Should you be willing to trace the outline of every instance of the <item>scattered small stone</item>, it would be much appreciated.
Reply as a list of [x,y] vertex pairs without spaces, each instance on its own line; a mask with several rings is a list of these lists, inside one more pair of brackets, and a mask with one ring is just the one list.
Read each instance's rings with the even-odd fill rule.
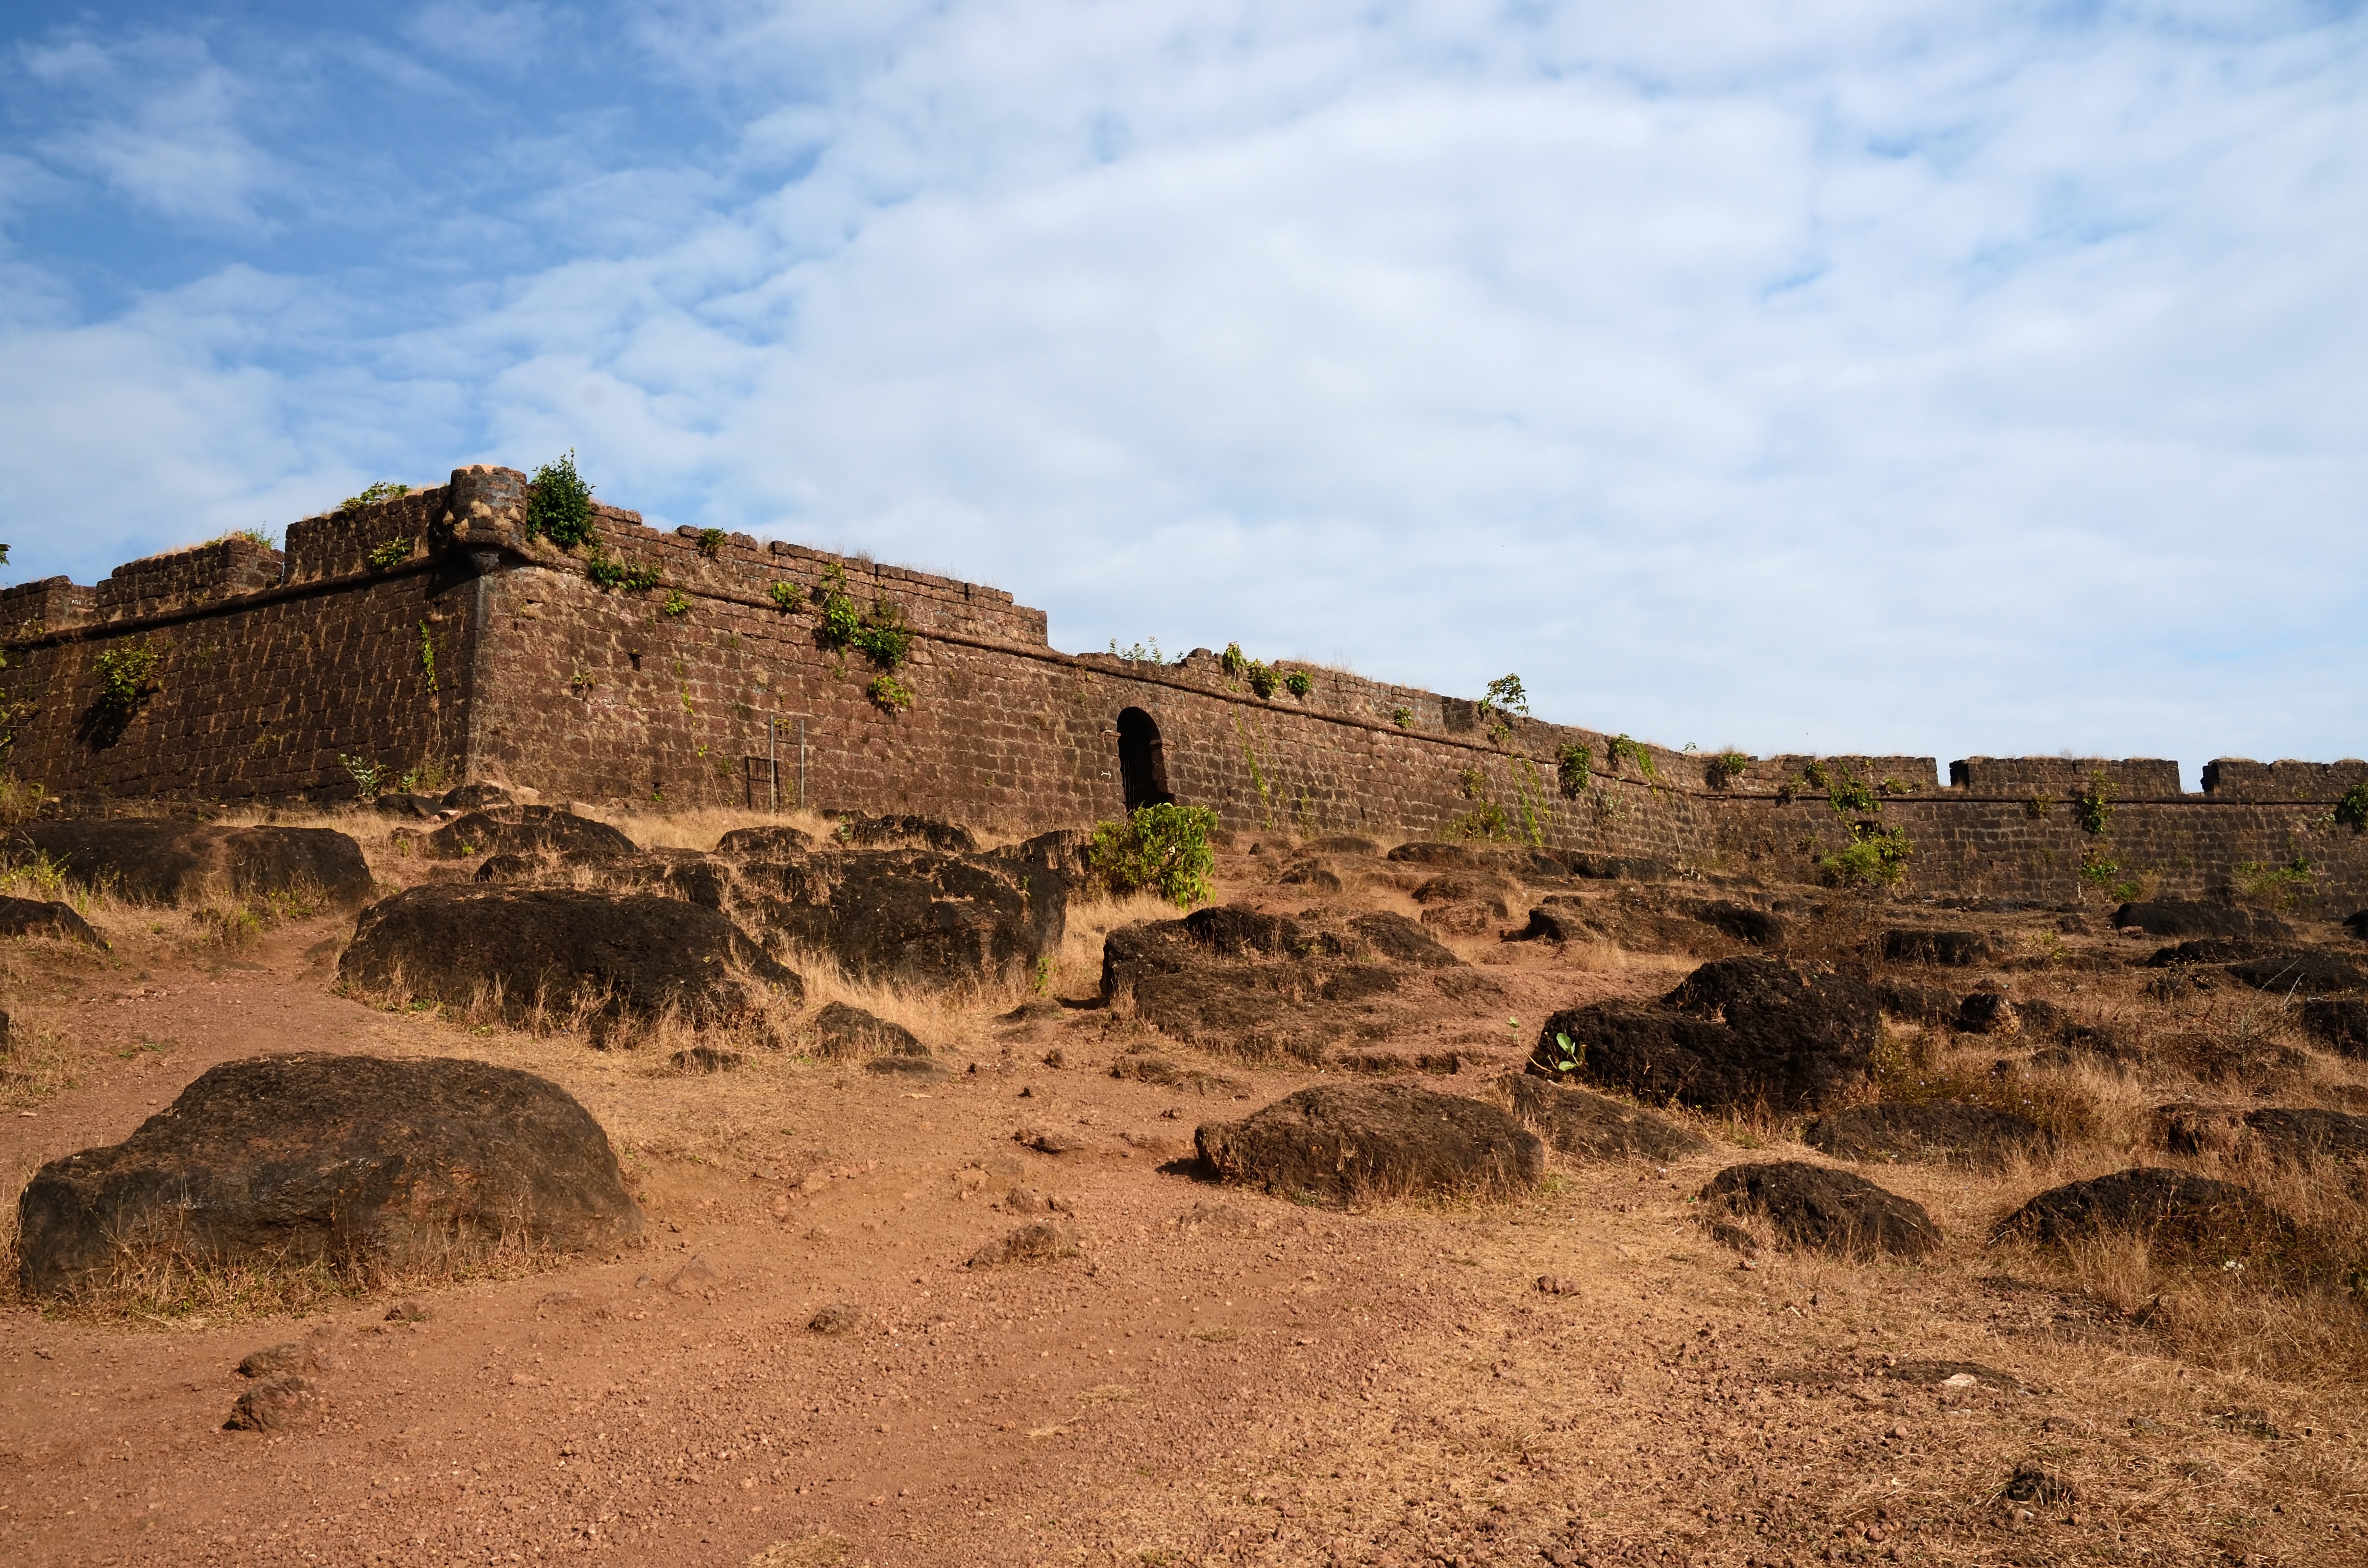
[[2010,1501],[2045,1505],[2067,1504],[2076,1500],[2077,1494],[2070,1483],[2031,1461],[2024,1461],[2016,1466],[2004,1489],[2004,1496]]
[[1188,1235],[1211,1234],[1240,1236],[1257,1233],[1266,1227],[1232,1207],[1222,1203],[1201,1202],[1176,1220],[1176,1229]]
[[868,1074],[927,1080],[935,1080],[951,1076],[948,1071],[936,1061],[925,1055],[895,1054],[873,1057],[865,1062],[864,1069]]
[[699,1045],[673,1052],[670,1059],[672,1066],[682,1072],[706,1074],[736,1069],[744,1063],[745,1058],[742,1052],[702,1045]]
[[300,1375],[288,1374],[269,1377],[241,1394],[224,1426],[225,1430],[263,1431],[279,1428],[320,1408],[321,1393],[310,1381]]
[[1565,1277],[1549,1274],[1537,1277],[1535,1283],[1536,1290],[1543,1293],[1554,1295],[1576,1295],[1579,1289],[1577,1282]]
[[1056,1070],[1064,1068],[1066,1064],[1065,1052],[1061,1049],[1056,1047],[1045,1053],[1041,1060],[1043,1065]]
[[1068,1134],[1042,1128],[1023,1128],[1014,1133],[1014,1141],[1030,1149],[1050,1155],[1059,1155],[1081,1152],[1089,1147],[1086,1142]]
[[1938,1248],[1941,1235],[1922,1206],[1850,1173],[1803,1162],[1784,1161],[1736,1165],[1720,1173],[1702,1190],[1702,1199],[1738,1217],[1761,1217],[1783,1240],[1801,1247],[1853,1256],[1891,1256],[1916,1257]]
[[1078,1236],[1073,1228],[1048,1220],[1026,1225],[999,1240],[984,1245],[967,1260],[967,1267],[982,1267],[1048,1260],[1075,1256],[1080,1250]]
[[1904,1360],[1885,1369],[1881,1375],[1886,1379],[1918,1385],[1961,1389],[1977,1387],[2009,1392],[2030,1392],[2012,1375],[1982,1364],[1952,1360]]
[[824,1335],[840,1335],[851,1332],[860,1324],[864,1318],[863,1308],[853,1302],[837,1302],[824,1305],[810,1319],[806,1326],[810,1332]]
[[695,1255],[666,1281],[666,1288],[670,1292],[680,1295],[695,1295],[715,1289],[723,1282],[723,1276],[701,1256]]
[[541,1304],[544,1306],[554,1306],[571,1303],[579,1299],[578,1292],[571,1290],[554,1290],[544,1294],[541,1300]]
[[419,1323],[429,1321],[433,1315],[431,1310],[415,1300],[404,1300],[391,1306],[385,1313],[384,1322]]

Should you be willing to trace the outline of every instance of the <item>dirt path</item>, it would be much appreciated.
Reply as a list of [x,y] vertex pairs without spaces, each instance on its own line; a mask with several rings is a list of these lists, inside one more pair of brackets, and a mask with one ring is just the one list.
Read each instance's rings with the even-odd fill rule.
[[[0,1124],[0,1170],[12,1192],[46,1158],[121,1137],[214,1062],[272,1050],[476,1055],[545,1074],[582,1098],[619,1143],[652,1221],[647,1247],[420,1294],[427,1322],[387,1322],[388,1297],[344,1301],[325,1314],[214,1324],[51,1318],[16,1304],[0,1322],[0,1560],[12,1563],[825,1563],[2329,1562],[2368,1561],[2351,1396],[2202,1373],[2090,1301],[2003,1277],[1980,1261],[1985,1212],[1942,1173],[1897,1173],[1952,1235],[1951,1256],[1930,1267],[1854,1267],[1775,1259],[1746,1269],[1691,1224],[1689,1198],[1737,1148],[1680,1166],[1564,1169],[1534,1201],[1336,1213],[1202,1184],[1175,1167],[1197,1120],[1242,1113],[1312,1079],[1221,1064],[1248,1099],[1201,1099],[1109,1076],[1119,1042],[1095,1012],[1016,1032],[983,1016],[958,1021],[959,1073],[927,1086],[780,1056],[700,1078],[627,1054],[370,1010],[330,994],[317,949],[340,923],[290,926],[233,964],[164,939],[26,976],[16,1011],[58,1042],[74,1084]],[[222,1430],[245,1354],[331,1326],[323,1417],[269,1436]],[[1027,1266],[964,1267],[979,1246],[1047,1214],[1084,1234],[1078,1256]],[[1948,1387],[1884,1374],[1934,1358],[1986,1363],[2036,1392]],[[2072,1498],[2002,1497],[2018,1462],[2067,1477]],[[1056,1129],[1082,1147],[1048,1156],[1014,1142],[1022,1128]],[[830,1303],[861,1309],[846,1333],[807,1326]]]

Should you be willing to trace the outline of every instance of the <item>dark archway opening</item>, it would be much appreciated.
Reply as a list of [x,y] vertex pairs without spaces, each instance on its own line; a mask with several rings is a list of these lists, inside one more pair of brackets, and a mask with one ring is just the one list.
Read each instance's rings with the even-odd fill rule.
[[1121,767],[1127,810],[1133,811],[1147,805],[1172,803],[1174,798],[1168,790],[1159,730],[1150,715],[1138,708],[1128,708],[1120,714],[1117,722]]

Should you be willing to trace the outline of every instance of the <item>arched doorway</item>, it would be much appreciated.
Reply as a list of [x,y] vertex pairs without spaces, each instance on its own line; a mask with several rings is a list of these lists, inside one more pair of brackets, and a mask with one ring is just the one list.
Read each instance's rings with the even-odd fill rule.
[[1138,708],[1127,708],[1119,715],[1117,723],[1121,768],[1127,810],[1132,811],[1147,805],[1171,803],[1174,798],[1168,790],[1159,731],[1151,715]]

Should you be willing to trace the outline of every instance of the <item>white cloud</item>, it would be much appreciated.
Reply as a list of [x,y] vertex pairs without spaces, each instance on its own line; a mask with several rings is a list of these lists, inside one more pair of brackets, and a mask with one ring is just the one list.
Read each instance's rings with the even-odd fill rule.
[[[644,9],[633,36],[668,74],[635,113],[712,114],[737,140],[689,161],[637,153],[625,119],[578,141],[529,104],[499,147],[526,198],[453,196],[434,252],[446,275],[411,279],[400,333],[357,328],[370,304],[331,273],[268,299],[254,277],[151,297],[122,319],[27,332],[69,394],[3,455],[35,485],[0,505],[23,518],[102,406],[142,409],[132,442],[209,508],[303,490],[302,510],[395,461],[536,460],[573,443],[607,497],[669,517],[771,530],[987,578],[1048,608],[1065,646],[1138,637],[1351,658],[1368,673],[1466,691],[1518,667],[1545,713],[1679,742],[1968,752],[2357,753],[2351,669],[2368,646],[2362,322],[2351,302],[2368,247],[2361,20],[2306,10],[2112,7],[2071,15],[1934,6],[1544,9],[1528,22],[1491,6],[1103,6],[1001,0],[957,6]],[[525,271],[484,263],[519,226],[569,237],[571,256]],[[121,56],[60,45],[39,69],[83,82]],[[131,518],[159,488],[131,465],[106,500]]]
[[19,51],[26,73],[48,86],[83,90],[84,104],[37,143],[47,160],[63,171],[94,176],[133,204],[178,222],[211,227],[263,226],[254,200],[271,177],[273,161],[244,135],[236,122],[244,85],[195,39],[146,35],[110,50],[80,37]]

